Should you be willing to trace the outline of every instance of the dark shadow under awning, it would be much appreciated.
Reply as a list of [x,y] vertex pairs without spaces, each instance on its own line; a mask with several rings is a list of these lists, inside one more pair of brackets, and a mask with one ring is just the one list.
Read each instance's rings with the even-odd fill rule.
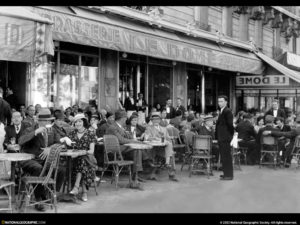
[[258,57],[271,66],[275,69],[282,73],[283,74],[299,83],[300,83],[300,72],[295,71],[290,69],[283,65],[279,63],[273,59],[260,52],[258,52],[254,51],[254,52]]

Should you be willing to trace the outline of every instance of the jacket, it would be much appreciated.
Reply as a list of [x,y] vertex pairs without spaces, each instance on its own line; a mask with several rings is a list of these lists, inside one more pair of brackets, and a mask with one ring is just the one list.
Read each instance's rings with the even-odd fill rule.
[[151,138],[155,138],[161,140],[162,135],[164,136],[166,140],[171,141],[171,139],[167,130],[165,127],[159,126],[160,131],[155,128],[155,126],[151,125],[147,127],[145,133],[146,134]]
[[[277,113],[277,117],[281,117],[285,119],[286,117],[285,111],[283,109],[279,108]],[[272,108],[266,112],[265,117],[266,115],[270,115],[274,116],[273,108]]]
[[133,136],[129,132],[124,129],[123,129],[115,122],[111,124],[110,124],[106,131],[106,134],[115,135],[118,139],[120,145],[126,144],[127,143],[131,143],[133,140]]
[[5,136],[4,145],[10,144],[10,139],[14,137],[15,139],[16,137],[16,144],[18,144],[18,141],[20,137],[29,125],[22,122],[21,122],[20,126],[19,130],[20,129],[18,134],[17,134],[15,129],[15,125],[10,125],[5,127],[6,134]]
[[220,114],[216,123],[216,137],[219,142],[221,141],[225,141],[230,142],[232,140],[234,132],[233,121],[233,115],[230,109],[226,106]]
[[0,121],[5,124],[10,125],[11,123],[11,108],[8,102],[6,101],[1,97],[0,98]]
[[237,125],[236,130],[238,133],[238,138],[242,139],[244,141],[248,141],[252,140],[256,138],[256,135],[254,127],[250,122],[251,121],[246,120],[241,122]]

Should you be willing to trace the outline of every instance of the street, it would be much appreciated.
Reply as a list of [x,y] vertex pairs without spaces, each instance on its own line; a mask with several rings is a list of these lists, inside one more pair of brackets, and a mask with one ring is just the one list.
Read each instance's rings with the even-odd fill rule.
[[[188,177],[187,166],[181,173],[178,169],[177,175],[181,182],[176,183],[168,181],[166,172],[159,175],[160,181],[148,181],[144,185],[144,191],[122,188],[117,189],[108,180],[98,188],[99,195],[97,197],[93,188],[88,191],[88,202],[84,202],[80,201],[80,205],[71,203],[58,203],[58,213],[298,213],[300,210],[300,197],[298,187],[300,184],[299,170],[281,168],[276,170],[264,167],[260,169],[256,166],[242,166],[242,171],[234,170],[234,181],[220,181],[218,176],[222,173],[218,171],[214,172],[214,176],[209,179],[203,175],[195,175],[190,178]],[[45,213],[51,213],[55,211],[49,208]],[[32,210],[27,211],[35,213],[38,211]],[[129,181],[123,180],[124,184]]]

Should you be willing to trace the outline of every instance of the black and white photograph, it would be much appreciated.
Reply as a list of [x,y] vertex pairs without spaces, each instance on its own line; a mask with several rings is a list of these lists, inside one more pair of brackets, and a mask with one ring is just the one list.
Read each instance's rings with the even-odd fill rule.
[[[106,6],[0,6],[0,224],[16,224],[16,221],[2,219],[2,215],[77,214],[133,213],[176,214],[295,214],[300,212],[300,106],[300,6]],[[232,218],[219,220],[218,224],[297,224],[296,218],[253,220]],[[40,216],[33,224],[47,224]]]

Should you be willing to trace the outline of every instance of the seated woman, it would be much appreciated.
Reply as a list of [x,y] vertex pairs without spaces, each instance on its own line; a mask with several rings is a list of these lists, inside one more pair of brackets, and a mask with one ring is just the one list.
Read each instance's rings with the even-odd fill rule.
[[72,180],[75,181],[74,187],[69,194],[78,195],[80,185],[82,185],[83,192],[82,197],[82,201],[87,201],[87,190],[90,185],[96,178],[96,174],[95,172],[97,167],[97,163],[95,158],[93,154],[94,154],[94,149],[96,141],[96,137],[94,133],[88,130],[88,124],[87,120],[83,114],[77,114],[74,118],[74,122],[75,130],[71,132],[68,136],[74,144],[74,149],[87,150],[87,155],[78,157],[73,160]]
[[254,127],[256,134],[258,134],[258,131],[262,128],[264,127],[264,116],[259,116],[256,121],[256,125]]
[[134,139],[143,137],[144,131],[145,133],[146,128],[145,128],[142,126],[138,124],[138,116],[135,114],[134,114],[129,118],[128,123],[129,123],[126,128],[126,130],[130,132],[133,136]]

